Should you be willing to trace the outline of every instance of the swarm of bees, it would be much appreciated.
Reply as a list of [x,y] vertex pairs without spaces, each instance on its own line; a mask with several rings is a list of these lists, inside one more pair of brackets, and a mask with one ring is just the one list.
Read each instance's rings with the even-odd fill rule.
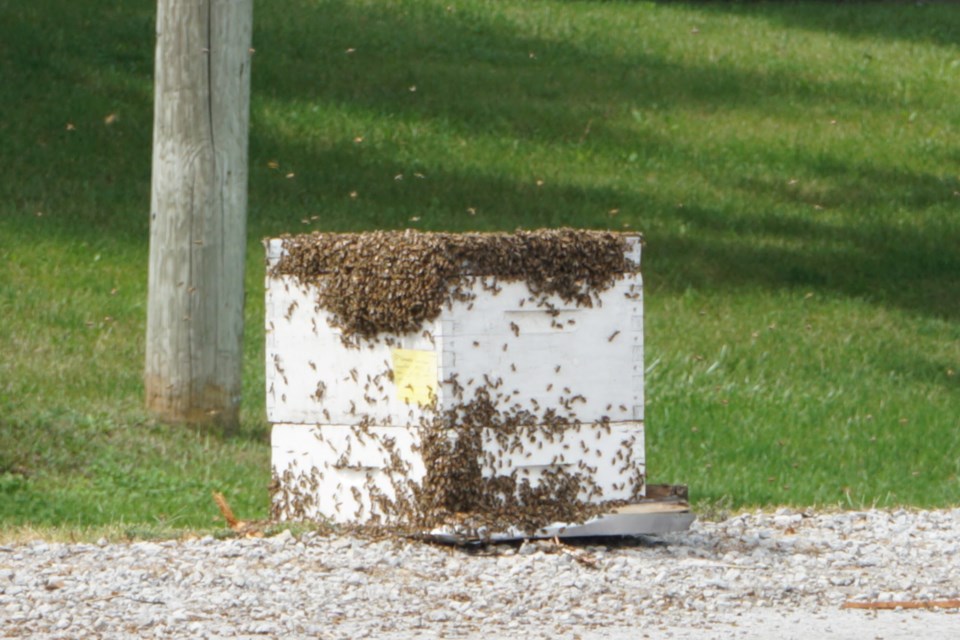
[[[443,526],[477,537],[511,529],[534,533],[552,522],[582,522],[613,507],[642,498],[645,484],[642,462],[634,465],[634,439],[626,438],[610,461],[596,448],[595,464],[616,465],[626,479],[619,493],[630,497],[605,501],[602,490],[592,479],[597,467],[588,463],[595,452],[581,439],[564,439],[583,428],[571,406],[584,398],[567,387],[557,406],[531,411],[512,401],[514,395],[502,390],[495,371],[480,379],[461,383],[454,375],[443,381],[457,399],[442,410],[434,403],[415,424],[419,437],[414,452],[422,458],[426,473],[420,480],[411,479],[409,459],[392,438],[372,433],[373,420],[354,407],[359,422],[351,428],[356,442],[375,441],[387,461],[384,469],[391,491],[385,491],[368,470],[363,491],[353,487],[353,520],[403,531],[420,532]],[[463,234],[386,231],[358,234],[317,233],[282,237],[284,254],[269,272],[272,277],[289,276],[316,289],[316,306],[328,312],[329,322],[341,330],[345,345],[357,348],[386,334],[422,333],[424,325],[458,302],[473,303],[478,288],[496,294],[502,282],[526,282],[532,303],[558,317],[551,299],[588,308],[600,303],[600,294],[638,266],[628,259],[628,243],[623,235],[607,232],[560,229],[507,233]],[[301,519],[316,511],[318,493],[333,490],[321,469],[275,471],[271,485],[273,517]],[[544,441],[561,442],[564,449],[577,442],[568,461],[557,459],[533,481],[522,468],[505,469],[494,449],[521,455]],[[595,428],[610,433],[609,419],[605,416]],[[325,396],[322,382],[313,395],[318,402]],[[393,380],[389,367],[376,378]],[[519,338],[520,328],[511,322],[510,331]]]
[[598,294],[612,285],[621,275],[638,269],[627,257],[627,242],[623,235],[610,232],[558,229],[501,233],[428,233],[412,231],[382,231],[354,234],[315,233],[282,237],[284,255],[271,270],[271,276],[289,275],[318,288],[318,306],[331,312],[331,322],[347,336],[371,338],[383,333],[402,334],[421,331],[423,323],[437,318],[445,304],[475,299],[472,276],[484,276],[480,282],[485,289],[497,291],[497,282],[523,281],[542,304],[548,304],[547,297],[555,294],[568,303],[591,307]]

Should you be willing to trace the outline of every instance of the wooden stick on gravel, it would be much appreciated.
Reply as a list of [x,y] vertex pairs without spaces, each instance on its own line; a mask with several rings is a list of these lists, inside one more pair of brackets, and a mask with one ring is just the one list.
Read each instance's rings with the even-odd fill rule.
[[943,609],[960,608],[960,599],[952,599],[948,600],[932,600],[926,601],[920,600],[898,601],[847,601],[842,605],[841,609],[858,609],[881,610],[910,609]]
[[591,568],[598,568],[597,560],[590,554],[581,549],[577,549],[560,541],[559,536],[554,536],[553,542],[559,551],[570,555],[578,562]]

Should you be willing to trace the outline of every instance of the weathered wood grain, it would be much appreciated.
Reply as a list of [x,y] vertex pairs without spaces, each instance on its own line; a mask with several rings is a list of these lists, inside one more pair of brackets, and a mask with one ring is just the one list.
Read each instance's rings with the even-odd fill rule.
[[246,238],[247,162],[252,15],[252,0],[158,0],[155,93],[155,107],[150,228],[149,289],[145,381],[148,408],[165,421],[235,425],[240,398],[244,291],[243,282]]

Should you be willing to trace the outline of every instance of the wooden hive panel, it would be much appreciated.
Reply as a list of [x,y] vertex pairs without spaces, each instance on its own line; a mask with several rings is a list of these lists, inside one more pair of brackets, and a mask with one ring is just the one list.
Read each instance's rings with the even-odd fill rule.
[[[576,479],[575,491],[565,498],[585,503],[635,500],[643,496],[645,477],[643,418],[643,326],[642,281],[638,270],[622,274],[610,287],[595,294],[592,308],[564,302],[559,296],[532,296],[525,282],[503,281],[474,274],[458,283],[470,299],[451,300],[416,332],[344,340],[344,330],[332,325],[330,312],[318,306],[317,282],[308,285],[289,275],[268,275],[266,297],[266,371],[268,420],[273,423],[274,513],[287,518],[328,518],[337,522],[404,521],[403,503],[415,502],[424,482],[446,473],[432,468],[423,439],[440,433],[451,450],[477,428],[461,429],[458,422],[464,407],[487,402],[494,408],[470,456],[477,458],[475,482],[518,494],[556,482],[557,477]],[[268,243],[268,260],[275,265],[283,250],[282,242]],[[632,258],[639,264],[639,241],[631,243]]]

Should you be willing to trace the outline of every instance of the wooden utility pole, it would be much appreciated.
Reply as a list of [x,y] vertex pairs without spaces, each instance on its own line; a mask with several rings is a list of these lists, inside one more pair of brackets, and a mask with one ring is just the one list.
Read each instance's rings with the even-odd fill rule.
[[158,0],[149,272],[145,380],[147,408],[163,421],[232,427],[237,424],[241,385],[247,190],[247,165],[252,17],[252,0]]

